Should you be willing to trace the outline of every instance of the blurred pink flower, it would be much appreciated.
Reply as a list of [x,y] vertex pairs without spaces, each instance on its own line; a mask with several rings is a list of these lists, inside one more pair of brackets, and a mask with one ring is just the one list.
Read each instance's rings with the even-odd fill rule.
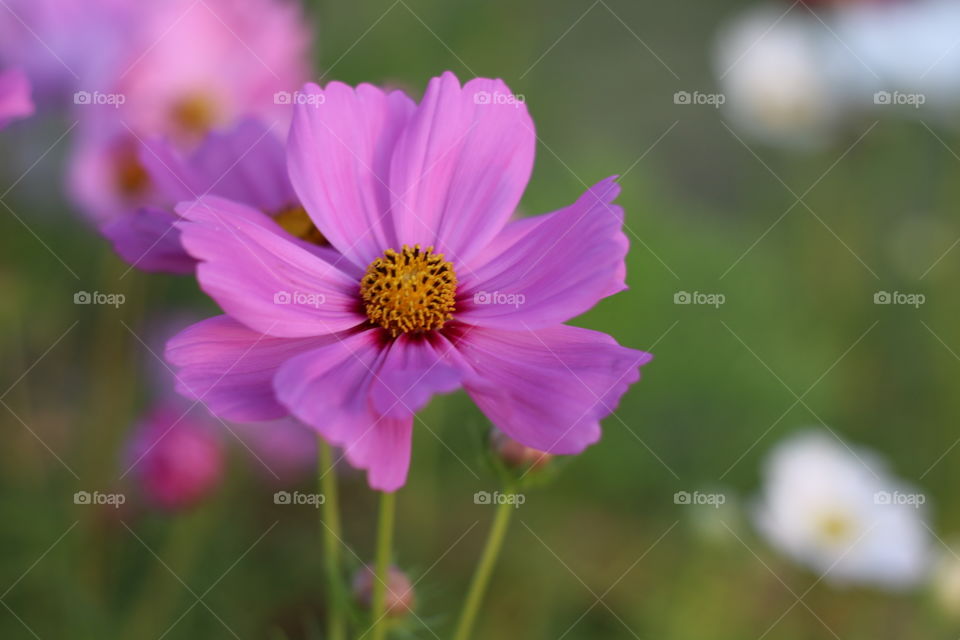
[[339,253],[325,259],[295,241],[260,211],[222,198],[209,197],[179,206],[183,244],[198,261],[199,284],[229,314],[200,322],[169,341],[166,357],[180,369],[178,391],[203,401],[216,414],[235,421],[270,420],[291,414],[340,447],[376,490],[393,491],[404,484],[409,466],[413,416],[433,395],[464,387],[497,428],[525,445],[550,453],[574,454],[600,439],[600,420],[611,413],[652,355],[620,346],[608,335],[562,324],[625,287],[623,210],[612,203],[620,189],[611,178],[598,183],[570,206],[550,214],[508,223],[526,186],[533,164],[535,133],[526,108],[501,80],[475,79],[462,86],[451,72],[432,80],[419,106],[399,90],[388,93],[369,85],[307,85],[295,112],[288,151],[291,180],[316,227]]
[[[143,172],[129,176],[131,182],[149,189],[151,205],[128,208],[102,225],[102,233],[110,240],[118,254],[130,264],[144,271],[179,273],[192,273],[196,262],[180,245],[180,233],[173,225],[179,218],[174,209],[176,203],[195,199],[204,194],[218,195],[252,207],[275,219],[292,234],[306,241],[313,251],[330,251],[317,246],[325,243],[298,202],[287,174],[285,150],[278,132],[254,120],[245,120],[229,131],[211,133],[197,149],[185,154],[168,141],[154,140],[132,149],[118,149],[114,152],[136,154],[135,164]],[[87,171],[100,172],[100,168],[90,164],[78,174],[86,177]]]
[[0,128],[4,127],[12,120],[29,116],[34,112],[34,106],[31,97],[31,87],[26,75],[20,69],[11,69],[0,72]]
[[175,511],[190,507],[204,499],[219,485],[224,469],[224,456],[221,444],[208,418],[200,418],[177,403],[163,403],[152,409],[135,429],[125,451],[124,462],[140,496],[150,505],[168,511]]
[[246,0],[242,3],[229,0],[174,0],[166,2],[129,3],[136,8],[134,34],[114,57],[116,63],[82,78],[74,95],[75,112],[80,121],[78,138],[70,164],[70,188],[75,201],[97,222],[109,220],[133,206],[155,204],[151,177],[140,162],[139,145],[161,136],[182,150],[193,150],[212,130],[229,129],[247,117],[256,117],[281,133],[287,128],[292,90],[308,77],[311,36],[299,4],[285,0]]

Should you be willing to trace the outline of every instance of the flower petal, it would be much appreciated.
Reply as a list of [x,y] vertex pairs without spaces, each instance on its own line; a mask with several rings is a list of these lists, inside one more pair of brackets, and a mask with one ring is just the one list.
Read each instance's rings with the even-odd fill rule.
[[180,241],[180,232],[173,225],[178,219],[172,212],[150,207],[144,207],[123,215],[102,227],[101,232],[112,244],[116,252],[132,266],[144,271],[183,274],[193,273],[196,262],[182,247]]
[[[490,261],[473,268],[460,271],[461,284],[456,316],[462,322],[488,327],[515,330],[531,330],[556,325],[585,312],[603,298],[625,288],[625,257],[629,243],[622,231],[623,211],[619,206],[611,204],[620,191],[611,177],[588,190],[572,205],[546,216],[536,225],[523,221],[512,223],[483,253]],[[493,257],[493,247],[499,248],[499,256]],[[517,225],[525,225],[517,231],[511,228]]]
[[166,345],[166,360],[177,368],[177,390],[186,397],[201,401],[215,414],[225,419],[243,422],[269,420],[287,416],[289,411],[274,398],[272,379],[283,362],[303,351],[313,349],[333,341],[333,337],[290,339],[269,337],[251,330],[228,316],[217,316],[192,325],[174,337]]
[[139,153],[140,162],[160,191],[172,203],[196,199],[209,193],[248,205],[270,215],[296,203],[296,196],[289,181],[286,165],[286,152],[279,132],[254,119],[246,119],[230,130],[213,132],[207,136],[199,147],[189,155],[182,154],[171,141],[155,139],[143,144]]
[[454,74],[448,72],[431,81],[417,110],[396,146],[390,170],[390,189],[393,200],[392,213],[399,243],[431,245],[455,263],[466,261],[474,251],[480,249],[496,235],[514,212],[529,179],[533,164],[535,145],[534,126],[523,103],[517,100],[501,80],[476,78],[462,87]]
[[600,438],[599,420],[613,412],[628,387],[639,379],[639,367],[653,359],[650,354],[619,346],[609,335],[576,327],[559,326],[530,332],[517,332],[462,326],[463,333],[452,341],[471,369],[471,373],[464,383],[466,390],[494,425],[512,438],[530,447],[553,454],[576,454]]
[[331,82],[324,89],[309,83],[298,96],[300,101],[295,108],[288,149],[288,161],[291,180],[301,202],[322,234],[346,257],[363,269],[387,248],[397,248],[389,214],[388,173],[390,159],[397,137],[413,111],[414,103],[400,91],[386,93],[370,85],[363,84],[354,89],[338,82]]
[[343,447],[350,464],[368,471],[368,482],[372,488],[385,491],[394,491],[405,483],[410,457],[413,412],[388,416],[378,415],[370,405],[370,393],[387,353],[380,331],[364,331],[345,337],[332,344],[310,351],[288,361],[281,367],[273,381],[277,396],[296,418],[314,428],[332,444]]
[[188,220],[177,224],[182,232],[182,242],[187,251],[201,262],[197,270],[199,284],[227,313],[254,330],[278,337],[303,337],[327,334],[355,327],[366,320],[358,305],[359,275],[345,273],[335,264],[324,260],[303,248],[262,213],[237,203],[210,195],[200,200],[179,205],[176,212]]
[[417,412],[425,406],[435,393],[449,393],[461,387],[462,372],[451,362],[444,361],[445,354],[451,348],[444,338],[413,338],[403,335],[391,342],[371,388],[371,404],[377,414],[397,418],[405,417]]

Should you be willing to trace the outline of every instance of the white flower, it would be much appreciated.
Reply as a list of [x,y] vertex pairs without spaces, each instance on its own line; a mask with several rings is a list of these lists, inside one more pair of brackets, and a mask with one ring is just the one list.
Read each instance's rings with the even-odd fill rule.
[[834,81],[836,47],[829,34],[814,18],[802,10],[783,13],[782,7],[763,6],[742,14],[719,33],[714,60],[722,92],[726,98],[727,112],[736,124],[750,134],[774,143],[796,146],[815,146],[826,141],[842,115],[843,85]]
[[888,474],[880,460],[870,452],[851,449],[830,434],[806,431],[777,445],[767,461],[761,499],[756,512],[756,524],[773,546],[834,584],[867,583],[894,589],[912,586],[925,576],[929,565],[930,535],[922,520],[923,495],[900,483]]

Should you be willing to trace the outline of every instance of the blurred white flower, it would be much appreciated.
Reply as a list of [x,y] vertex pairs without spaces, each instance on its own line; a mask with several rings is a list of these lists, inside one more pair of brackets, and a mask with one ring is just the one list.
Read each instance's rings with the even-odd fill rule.
[[714,61],[722,92],[726,98],[727,113],[737,126],[752,135],[774,143],[805,147],[816,146],[827,140],[842,114],[842,86],[833,81],[838,71],[829,33],[802,9],[784,13],[783,7],[761,6],[738,17],[719,33]]
[[924,496],[890,476],[881,461],[871,452],[851,449],[830,434],[816,431],[798,434],[779,444],[768,457],[761,498],[755,514],[757,524],[772,546],[813,570],[833,584],[864,583],[894,589],[912,587],[927,574],[930,558],[930,535],[923,521]]

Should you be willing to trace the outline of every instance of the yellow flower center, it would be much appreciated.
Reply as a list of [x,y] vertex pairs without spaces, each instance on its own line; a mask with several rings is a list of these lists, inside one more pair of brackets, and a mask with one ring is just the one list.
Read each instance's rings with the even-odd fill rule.
[[197,93],[188,95],[173,105],[171,116],[175,125],[183,136],[190,138],[200,138],[212,129],[220,117],[216,103],[210,96],[203,93]]
[[150,177],[147,171],[140,162],[135,147],[131,146],[121,149],[115,160],[114,176],[116,186],[122,195],[131,198],[135,198],[146,192],[150,185]]
[[457,282],[452,263],[444,260],[443,254],[433,254],[433,246],[421,251],[420,244],[412,248],[404,245],[399,253],[390,249],[370,264],[361,282],[360,290],[367,315],[371,322],[380,326],[396,337],[401,333],[432,331],[439,329],[453,317]]
[[821,515],[818,519],[817,525],[819,533],[823,540],[829,544],[837,544],[845,542],[851,538],[855,529],[855,525],[851,518],[842,513],[836,512],[829,512]]
[[281,210],[272,217],[285,231],[300,239],[321,246],[326,246],[330,245],[325,237],[317,228],[303,207],[299,205],[294,205]]

